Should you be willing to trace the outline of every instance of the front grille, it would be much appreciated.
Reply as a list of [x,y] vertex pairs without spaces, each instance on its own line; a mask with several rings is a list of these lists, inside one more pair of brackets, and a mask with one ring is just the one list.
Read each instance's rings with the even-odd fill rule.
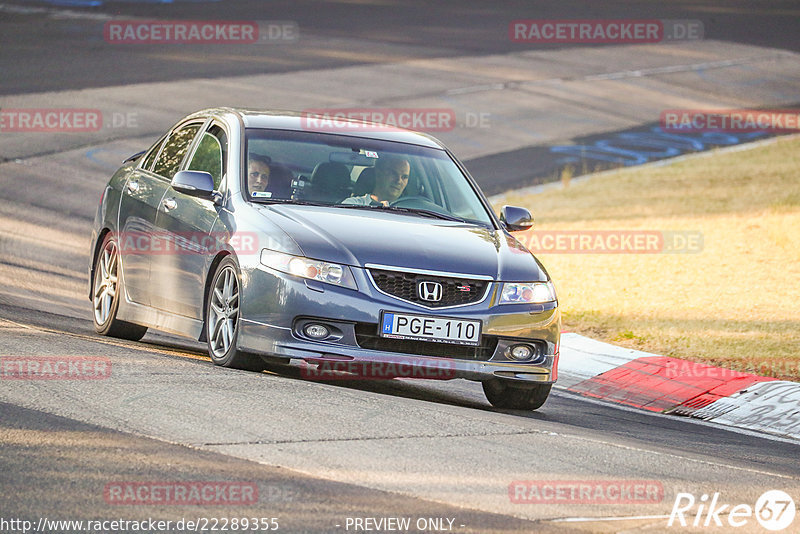
[[482,335],[480,346],[469,346],[412,340],[405,340],[381,337],[378,333],[378,325],[374,323],[356,323],[355,328],[356,340],[360,348],[389,352],[477,361],[488,361],[494,353],[498,343],[498,337]]
[[[383,292],[399,299],[430,308],[461,306],[481,301],[486,293],[490,282],[486,280],[437,276],[405,272],[392,271],[379,269],[368,269],[377,288]],[[441,284],[442,290],[441,299],[435,302],[422,299],[418,291],[418,285],[422,282],[436,282]]]

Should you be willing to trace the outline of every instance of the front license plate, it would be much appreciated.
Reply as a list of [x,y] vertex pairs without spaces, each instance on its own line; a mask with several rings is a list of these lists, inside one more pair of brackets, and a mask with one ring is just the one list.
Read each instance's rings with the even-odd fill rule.
[[390,338],[420,340],[445,343],[476,346],[480,344],[481,321],[475,320],[467,320],[443,317],[423,315],[415,315],[383,311],[382,315],[380,336]]

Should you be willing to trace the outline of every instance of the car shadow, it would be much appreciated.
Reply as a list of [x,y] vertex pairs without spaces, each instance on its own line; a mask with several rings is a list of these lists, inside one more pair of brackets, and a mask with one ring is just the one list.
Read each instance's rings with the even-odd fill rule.
[[462,379],[442,380],[402,378],[368,379],[354,375],[344,377],[340,379],[333,378],[317,379],[304,376],[302,367],[294,365],[269,364],[266,372],[285,378],[329,385],[335,387],[437,403],[536,419],[548,420],[548,416],[542,412],[493,408],[484,397],[480,383]]

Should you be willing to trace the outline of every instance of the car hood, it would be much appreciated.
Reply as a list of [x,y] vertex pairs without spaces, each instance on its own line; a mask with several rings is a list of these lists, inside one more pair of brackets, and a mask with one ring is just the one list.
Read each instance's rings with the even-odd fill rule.
[[547,274],[537,260],[515,239],[503,231],[480,226],[398,213],[329,207],[292,205],[264,205],[257,208],[263,215],[294,239],[306,257],[359,267],[369,264],[476,275],[491,276],[494,280],[517,281],[545,281]]

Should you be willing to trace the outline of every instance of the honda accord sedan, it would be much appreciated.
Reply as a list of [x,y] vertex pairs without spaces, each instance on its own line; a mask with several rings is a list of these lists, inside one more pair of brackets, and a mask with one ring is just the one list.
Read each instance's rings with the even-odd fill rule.
[[147,150],[128,158],[105,186],[94,222],[89,273],[94,326],[99,334],[138,341],[150,327],[204,341],[214,365],[258,371],[275,362],[301,368],[309,379],[332,377],[467,379],[481,382],[487,399],[494,407],[532,410],[543,405],[557,376],[561,318],[554,286],[543,266],[512,234],[532,227],[532,215],[524,208],[505,206],[497,216],[468,171],[444,145],[429,135],[378,124],[351,120],[325,120],[307,114],[222,108],[200,111],[181,120]]

